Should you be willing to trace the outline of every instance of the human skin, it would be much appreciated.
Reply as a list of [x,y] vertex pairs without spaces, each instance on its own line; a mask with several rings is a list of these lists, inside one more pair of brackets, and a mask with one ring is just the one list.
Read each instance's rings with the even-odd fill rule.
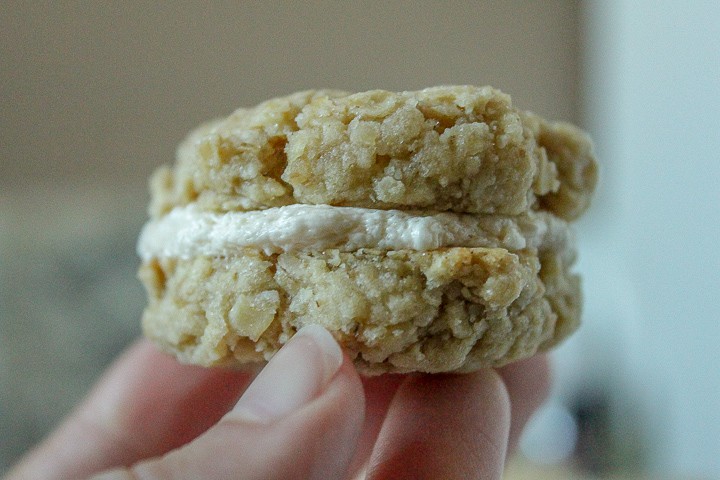
[[7,480],[31,478],[176,479],[186,478],[305,479],[352,478],[364,469],[367,479],[417,478],[501,478],[505,462],[515,446],[524,424],[545,399],[549,388],[548,359],[541,355],[501,368],[460,375],[388,375],[362,379],[332,337],[319,326],[302,329],[255,378],[250,373],[181,365],[145,340],[139,340],[117,359],[77,409],[45,440],[8,473]]

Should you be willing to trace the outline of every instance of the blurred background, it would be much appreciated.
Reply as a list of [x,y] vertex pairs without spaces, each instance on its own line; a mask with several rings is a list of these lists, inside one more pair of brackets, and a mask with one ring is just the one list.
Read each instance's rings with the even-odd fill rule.
[[512,1],[498,2],[182,2],[0,2],[0,244],[0,474],[68,412],[117,353],[140,333],[139,317],[146,299],[136,276],[135,238],[146,217],[146,178],[159,165],[173,161],[175,145],[198,123],[275,96],[310,88],[410,90],[440,84],[491,84],[511,94],[515,105],[550,118],[574,122],[589,130],[596,142],[602,176],[594,207],[578,226],[586,299],[584,327],[555,354],[556,380],[553,395],[523,437],[521,452],[508,467],[507,478],[720,478],[720,310],[716,298],[720,288],[720,90],[720,3],[669,1]]

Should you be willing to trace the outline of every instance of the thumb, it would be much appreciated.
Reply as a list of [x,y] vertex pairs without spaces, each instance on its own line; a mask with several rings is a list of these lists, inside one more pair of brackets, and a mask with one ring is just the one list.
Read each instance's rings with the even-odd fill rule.
[[189,479],[202,478],[213,479],[228,478],[265,479],[271,478],[294,479],[312,479],[343,478],[354,453],[364,418],[364,396],[360,380],[351,363],[330,334],[319,326],[309,326],[302,329],[279,351],[248,388],[236,405],[219,423],[191,443],[160,458],[142,462],[124,471],[109,472],[97,478]]

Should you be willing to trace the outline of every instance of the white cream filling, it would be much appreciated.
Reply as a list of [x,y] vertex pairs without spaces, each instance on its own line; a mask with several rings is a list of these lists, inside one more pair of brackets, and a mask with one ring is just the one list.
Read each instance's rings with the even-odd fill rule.
[[548,214],[538,213],[516,218],[448,213],[425,214],[400,211],[298,204],[256,211],[217,213],[202,211],[192,204],[176,208],[163,217],[147,223],[142,230],[137,247],[138,254],[144,260],[175,257],[186,259],[196,256],[229,256],[245,248],[257,248],[268,254],[296,251],[320,251],[332,248],[350,251],[366,248],[382,250],[398,250],[407,249],[427,251],[445,247],[501,247],[513,251],[529,248],[540,249],[564,249],[573,243],[567,223]]

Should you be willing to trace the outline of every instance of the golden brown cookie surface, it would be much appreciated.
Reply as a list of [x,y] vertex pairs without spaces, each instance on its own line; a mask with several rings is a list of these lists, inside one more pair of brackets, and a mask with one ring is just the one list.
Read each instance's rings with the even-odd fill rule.
[[[253,249],[236,258],[200,257],[189,260],[163,260],[146,263],[140,271],[151,298],[143,319],[146,335],[185,361],[208,366],[258,363],[269,359],[294,332],[305,324],[320,324],[332,332],[365,373],[421,371],[430,372],[465,370],[501,365],[533,354],[541,347],[561,340],[555,323],[564,322],[563,337],[575,330],[578,304],[567,304],[564,309],[554,308],[560,298],[579,298],[577,281],[555,256],[551,259],[561,265],[543,279],[537,275],[541,265],[533,254],[512,254],[503,249],[455,248],[429,252],[399,251],[383,252],[367,250],[350,253],[333,250],[320,253],[288,253],[269,256]],[[555,286],[553,291],[546,290],[546,282]]]
[[[515,215],[535,207],[539,197],[541,206],[562,216],[576,216],[585,209],[595,181],[590,142],[580,130],[564,124],[561,128],[511,106],[510,97],[490,87],[434,87],[414,92],[373,91],[355,94],[332,91],[303,92],[262,103],[255,108],[238,110],[227,118],[206,125],[193,132],[179,149],[177,168],[162,170],[155,178],[153,212],[160,215],[175,206],[195,202],[205,209],[219,211],[260,209],[296,203],[321,204],[387,209],[391,208]],[[547,145],[555,152],[576,151],[578,155],[548,154]],[[542,198],[552,194],[553,201],[543,202]],[[562,194],[570,188],[572,195]],[[577,186],[575,180],[584,176]]]
[[504,364],[550,348],[571,334],[579,324],[581,300],[579,278],[570,271],[576,254],[569,223],[586,210],[598,176],[591,143],[585,134],[569,124],[548,122],[529,112],[514,109],[508,96],[489,87],[459,86],[396,93],[380,91],[351,94],[335,91],[309,91],[274,99],[198,128],[180,145],[176,165],[159,169],[152,181],[151,219],[138,245],[143,262],[139,273],[150,298],[142,320],[146,335],[182,361],[204,365],[241,366],[266,362],[302,325],[319,323],[333,334],[363,373],[467,371]]

